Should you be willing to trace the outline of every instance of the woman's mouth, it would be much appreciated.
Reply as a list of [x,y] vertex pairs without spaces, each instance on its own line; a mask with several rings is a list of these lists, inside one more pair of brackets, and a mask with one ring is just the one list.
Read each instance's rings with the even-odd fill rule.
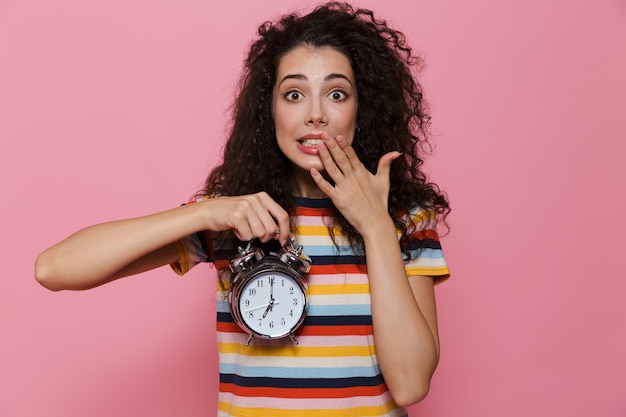
[[314,134],[310,134],[312,135],[307,135],[297,140],[299,150],[304,153],[310,155],[318,155],[319,151],[318,145],[323,141],[321,135]]
[[317,148],[317,145],[323,141],[320,139],[306,138],[299,141],[304,147],[313,147]]

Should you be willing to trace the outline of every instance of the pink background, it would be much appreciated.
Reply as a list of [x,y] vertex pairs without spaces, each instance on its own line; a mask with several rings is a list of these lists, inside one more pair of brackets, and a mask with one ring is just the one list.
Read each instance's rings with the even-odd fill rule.
[[[244,51],[259,22],[297,6],[310,6],[313,2],[232,0],[216,6],[212,1],[80,0],[5,0],[0,3],[0,166],[2,275],[0,279],[0,417],[209,416],[215,412],[217,373],[214,335],[213,268],[202,266],[180,279],[164,268],[85,292],[47,292],[33,280],[33,262],[39,251],[88,224],[163,210],[185,201],[199,186],[220,153],[226,112]],[[434,179],[449,192],[453,206],[452,231],[443,241],[454,278],[437,288],[443,353],[428,399],[411,409],[414,416],[605,416],[626,416],[626,362],[624,252],[625,170],[626,4],[617,0],[474,0],[377,1],[361,1],[404,31],[412,45],[423,52],[428,62],[422,78],[432,109],[435,153],[428,165]]]

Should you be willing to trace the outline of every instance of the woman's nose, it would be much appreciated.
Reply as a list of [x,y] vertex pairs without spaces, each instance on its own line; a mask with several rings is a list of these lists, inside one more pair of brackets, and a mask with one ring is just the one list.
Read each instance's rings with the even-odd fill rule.
[[312,100],[309,111],[307,117],[307,124],[319,125],[322,124],[322,125],[327,123],[327,117],[323,107],[323,103],[319,100]]

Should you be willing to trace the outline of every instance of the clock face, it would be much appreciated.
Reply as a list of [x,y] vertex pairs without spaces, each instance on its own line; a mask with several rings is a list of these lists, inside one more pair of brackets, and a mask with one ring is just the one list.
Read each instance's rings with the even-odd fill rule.
[[239,307],[242,319],[247,326],[258,334],[270,337],[281,337],[288,334],[300,324],[300,319],[304,315],[306,304],[306,296],[296,279],[286,274],[275,271],[266,271],[258,274],[247,282],[241,291],[239,298]]

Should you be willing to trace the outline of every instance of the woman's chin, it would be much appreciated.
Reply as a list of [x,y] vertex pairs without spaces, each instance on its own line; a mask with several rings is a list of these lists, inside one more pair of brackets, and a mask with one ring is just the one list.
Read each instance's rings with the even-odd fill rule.
[[298,170],[308,172],[314,168],[320,172],[325,171],[325,169],[319,157],[311,157],[307,158],[303,158],[296,161],[292,161],[292,165]]

